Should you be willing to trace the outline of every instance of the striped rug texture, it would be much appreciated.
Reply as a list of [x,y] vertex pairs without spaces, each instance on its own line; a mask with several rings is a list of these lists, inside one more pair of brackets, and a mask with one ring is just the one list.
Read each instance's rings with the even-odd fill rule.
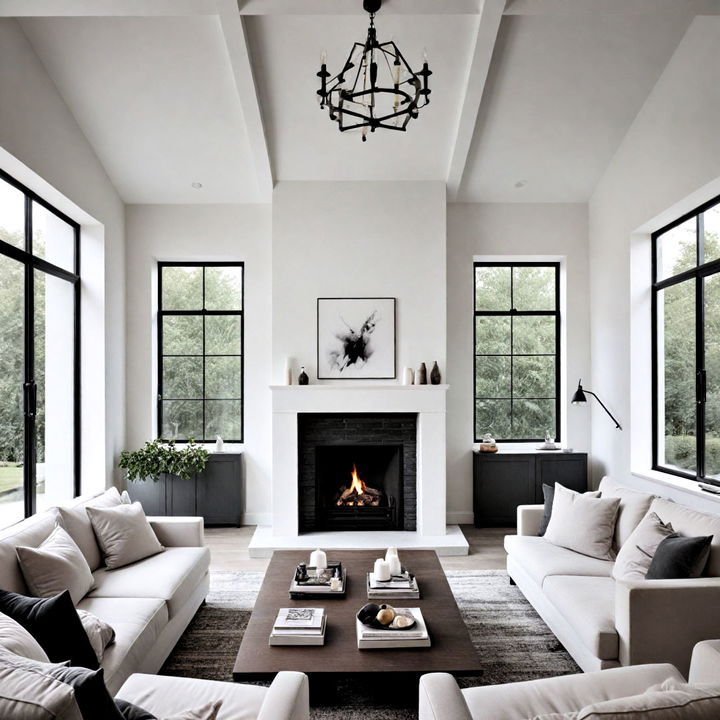
[[[483,677],[458,680],[462,686],[505,683],[578,672],[578,668],[516,586],[510,586],[506,571],[448,571],[447,577],[484,668]],[[263,573],[213,572],[206,606],[201,608],[162,669],[163,674],[231,681],[234,660],[262,581]],[[407,709],[407,698],[398,698],[397,704],[385,697],[381,700],[373,696],[373,689],[349,678],[346,687],[338,688],[335,696],[342,699],[342,704],[314,707],[311,712],[312,720],[414,720],[416,712]]]

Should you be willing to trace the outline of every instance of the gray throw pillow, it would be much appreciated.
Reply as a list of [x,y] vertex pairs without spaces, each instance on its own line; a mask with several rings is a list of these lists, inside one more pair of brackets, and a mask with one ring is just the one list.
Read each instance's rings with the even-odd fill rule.
[[115,630],[107,623],[91,613],[81,609],[77,609],[78,615],[92,647],[97,657],[99,663],[101,663],[104,655],[105,649],[115,641]]
[[137,502],[130,504],[123,504],[109,508],[86,507],[86,509],[108,569],[116,569],[158,553],[164,550],[147,520],[141,505]]
[[39,597],[52,597],[68,589],[75,605],[94,587],[94,579],[85,557],[68,533],[58,525],[47,538],[36,548],[21,546],[16,547],[17,558],[27,585],[32,595]]
[[650,511],[644,517],[630,535],[618,553],[612,575],[617,580],[644,580],[658,547],[663,540],[674,535],[674,530],[670,523],[664,524],[655,512]]
[[646,579],[683,579],[698,578],[702,575],[708,560],[713,536],[695,537],[681,537],[674,535],[663,540],[658,546],[646,575]]
[[588,556],[606,560],[614,559],[612,548],[616,519],[620,502],[619,498],[595,498],[586,496],[556,484],[551,519],[544,537],[548,542]]
[[0,648],[22,657],[41,662],[49,662],[47,655],[40,645],[30,633],[16,621],[7,615],[0,613]]

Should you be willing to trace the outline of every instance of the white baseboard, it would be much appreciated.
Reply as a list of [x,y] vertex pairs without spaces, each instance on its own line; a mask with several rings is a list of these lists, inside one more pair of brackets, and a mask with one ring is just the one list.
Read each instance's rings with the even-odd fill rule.
[[253,526],[270,526],[272,521],[271,518],[271,513],[263,512],[247,512],[243,514],[242,525]]
[[474,524],[474,513],[471,511],[450,511],[446,513],[446,521],[448,525],[455,524]]

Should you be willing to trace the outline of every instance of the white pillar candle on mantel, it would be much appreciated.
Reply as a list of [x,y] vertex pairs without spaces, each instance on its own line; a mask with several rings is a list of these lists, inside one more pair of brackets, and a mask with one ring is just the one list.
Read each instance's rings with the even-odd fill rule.
[[289,386],[292,385],[292,358],[287,356],[285,363],[285,384]]
[[374,567],[374,571],[375,579],[379,581],[387,581],[391,579],[390,567],[389,563],[382,558],[378,558],[375,562]]
[[310,560],[310,566],[314,567],[318,570],[325,570],[327,567],[327,557],[325,552],[321,549],[317,549],[311,553]]
[[414,384],[414,373],[413,369],[409,367],[405,367],[403,374],[403,384],[407,386]]

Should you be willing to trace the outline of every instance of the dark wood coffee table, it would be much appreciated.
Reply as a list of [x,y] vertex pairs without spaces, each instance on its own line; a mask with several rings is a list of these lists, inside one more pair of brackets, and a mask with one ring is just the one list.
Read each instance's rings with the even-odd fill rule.
[[[273,555],[241,643],[233,672],[235,681],[270,679],[280,670],[303,671],[310,679],[311,687],[321,685],[327,688],[333,677],[354,673],[369,676],[375,681],[409,679],[430,672],[445,672],[460,676],[476,676],[482,674],[480,663],[435,551],[413,550],[400,550],[401,561],[417,575],[421,593],[420,600],[397,600],[396,606],[421,607],[431,637],[432,647],[379,650],[357,650],[355,615],[358,609],[368,602],[366,588],[366,574],[372,567],[374,560],[383,555],[384,550],[328,551],[328,560],[341,560],[348,574],[346,597],[289,600],[288,590],[296,565],[308,559],[310,553],[303,551],[276,551]],[[325,645],[314,647],[292,646],[269,646],[268,640],[279,607],[326,607],[327,624]]]

